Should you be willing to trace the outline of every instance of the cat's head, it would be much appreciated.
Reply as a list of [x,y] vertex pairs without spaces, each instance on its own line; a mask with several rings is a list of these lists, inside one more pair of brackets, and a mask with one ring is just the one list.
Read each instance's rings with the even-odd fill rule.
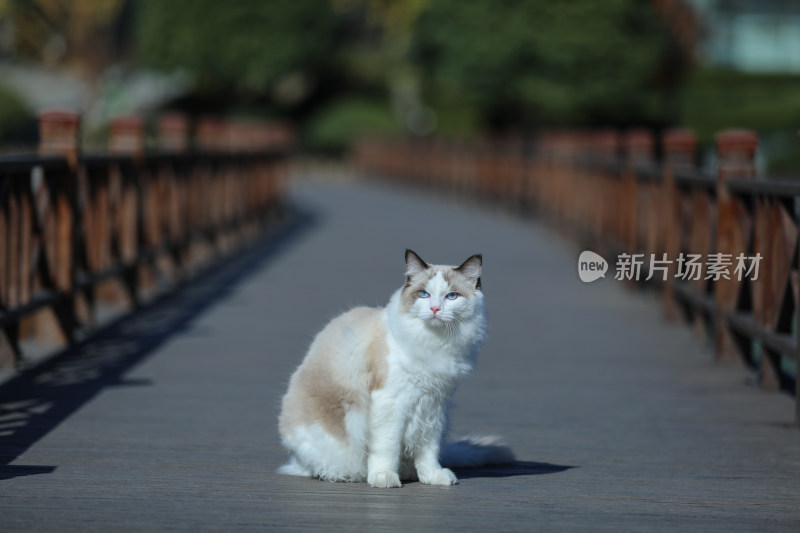
[[469,321],[483,312],[483,296],[481,290],[481,282],[482,256],[478,254],[471,256],[459,266],[428,265],[419,255],[407,249],[405,254],[406,270],[406,282],[401,292],[401,309],[423,321],[426,325],[442,328],[461,324]]

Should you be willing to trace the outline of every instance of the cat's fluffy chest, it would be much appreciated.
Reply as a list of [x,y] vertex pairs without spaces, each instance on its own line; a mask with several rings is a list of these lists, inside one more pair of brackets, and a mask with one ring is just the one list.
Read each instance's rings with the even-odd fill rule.
[[387,358],[389,379],[386,386],[400,389],[411,388],[418,390],[422,394],[449,394],[461,379],[472,371],[473,365],[458,354],[430,350],[417,346],[408,347],[406,343],[399,343],[390,336],[388,340],[390,352]]

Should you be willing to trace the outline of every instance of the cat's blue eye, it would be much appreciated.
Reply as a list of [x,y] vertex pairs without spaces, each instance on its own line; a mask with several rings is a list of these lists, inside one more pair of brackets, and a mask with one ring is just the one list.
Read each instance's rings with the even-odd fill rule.
[[458,293],[454,292],[449,292],[445,297],[449,300],[454,300],[458,297]]
[[424,290],[420,290],[418,293],[419,297],[422,298],[429,298],[430,296],[430,294]]

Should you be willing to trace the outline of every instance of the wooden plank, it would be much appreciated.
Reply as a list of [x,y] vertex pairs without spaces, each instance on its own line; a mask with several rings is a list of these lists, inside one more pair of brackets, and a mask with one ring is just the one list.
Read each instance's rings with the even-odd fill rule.
[[7,295],[6,300],[8,307],[12,309],[20,304],[20,254],[21,208],[18,194],[13,186],[7,201],[8,230],[7,265]]
[[8,306],[8,272],[9,252],[8,248],[9,238],[8,211],[8,206],[7,201],[4,195],[0,195],[0,304],[4,306]]
[[[33,277],[31,262],[34,253],[33,246],[33,208],[31,204],[31,197],[26,191],[20,195],[20,254],[19,259],[20,263],[19,268],[20,304],[24,304],[30,300],[32,287]],[[27,183],[25,187],[30,187]]]
[[57,211],[57,219],[58,223],[57,232],[54,236],[56,240],[56,282],[59,289],[65,291],[72,291],[73,275],[75,260],[73,249],[73,238],[74,216],[70,202],[65,192],[63,192],[57,197],[55,208]]

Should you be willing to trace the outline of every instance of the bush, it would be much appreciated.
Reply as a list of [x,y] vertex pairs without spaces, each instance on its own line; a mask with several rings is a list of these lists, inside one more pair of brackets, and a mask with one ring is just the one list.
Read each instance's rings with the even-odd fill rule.
[[402,128],[393,115],[388,105],[371,101],[350,99],[336,102],[321,110],[311,121],[306,130],[305,140],[306,147],[311,150],[332,153],[340,153],[344,151],[355,141],[361,137],[372,135],[382,136],[397,135],[402,132]]
[[800,177],[800,156],[798,152],[797,128],[800,124],[800,76],[793,74],[769,74],[747,73],[721,69],[699,68],[690,76],[683,96],[682,125],[694,130],[701,142],[710,144],[717,132],[729,128],[745,128],[755,130],[759,135],[760,152],[765,161],[768,175]]
[[558,126],[602,124],[661,123],[666,120],[665,99],[672,87],[659,81],[664,77],[664,60],[674,49],[673,40],[661,16],[651,3],[634,0],[595,0],[500,2],[493,0],[429,0],[415,28],[414,59],[427,76],[427,100],[458,99],[474,104],[485,124],[506,125]]
[[694,129],[702,141],[710,141],[719,130],[733,127],[753,129],[761,133],[782,129],[794,129],[800,125],[800,76],[787,74],[753,74],[717,69],[698,68],[690,77],[683,96],[683,125]]
[[33,114],[24,100],[13,90],[0,84],[0,141],[3,145],[14,144],[21,144],[30,139],[22,139],[21,136],[26,128],[32,122]]

